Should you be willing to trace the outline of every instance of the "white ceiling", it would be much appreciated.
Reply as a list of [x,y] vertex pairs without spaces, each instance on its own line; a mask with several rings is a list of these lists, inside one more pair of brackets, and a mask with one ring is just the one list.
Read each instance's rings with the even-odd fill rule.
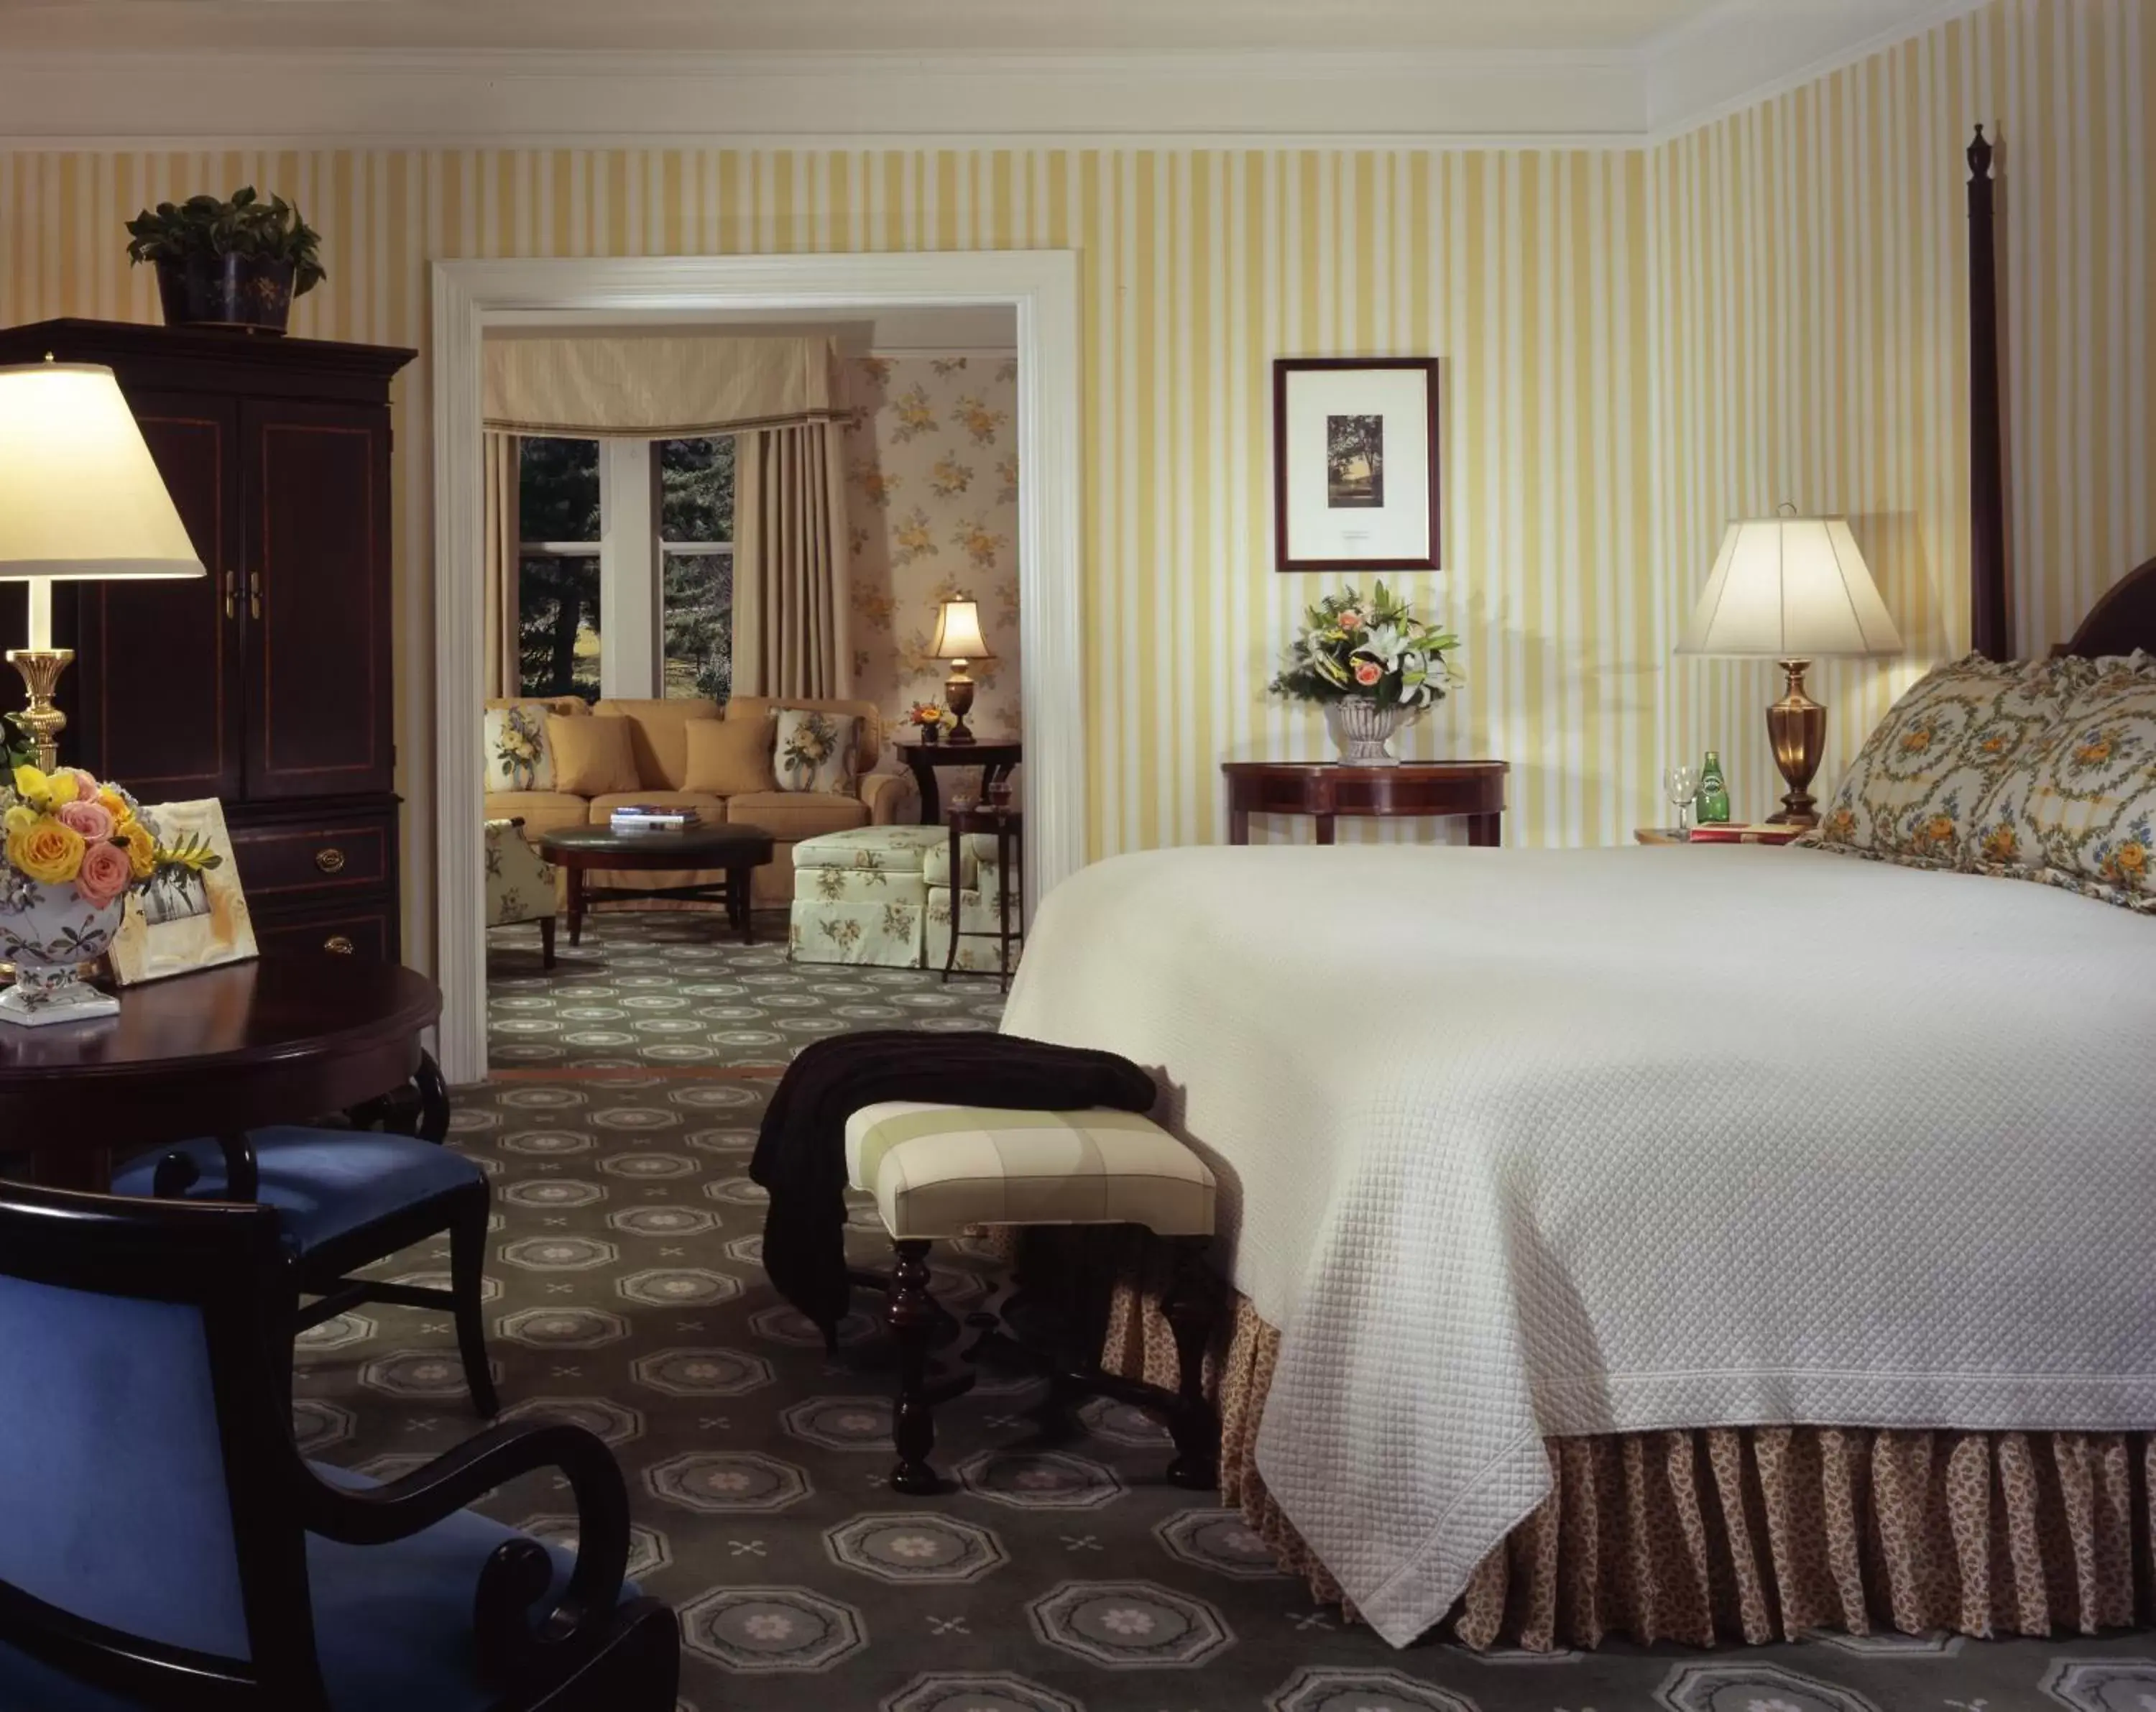
[[610,0],[602,6],[588,0],[0,0],[0,44],[24,49],[520,49],[810,52],[839,47],[858,51],[1053,53],[1175,49],[1414,50],[1563,49],[1574,51],[1636,48],[1707,11],[1716,0]]
[[854,147],[952,144],[1638,146],[1838,65],[1976,5],[1979,0],[0,0],[0,147],[732,144]]

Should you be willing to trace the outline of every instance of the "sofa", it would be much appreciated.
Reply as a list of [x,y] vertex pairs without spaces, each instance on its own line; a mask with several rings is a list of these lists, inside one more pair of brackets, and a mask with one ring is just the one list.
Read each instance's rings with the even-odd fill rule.
[[[751,902],[758,907],[786,907],[793,899],[793,847],[805,838],[865,826],[903,825],[916,814],[916,789],[910,777],[872,771],[884,748],[881,715],[875,703],[863,701],[736,696],[723,708],[705,698],[646,699],[604,698],[589,706],[576,697],[494,699],[485,704],[490,712],[515,707],[543,712],[566,721],[609,717],[626,720],[630,776],[611,778],[612,789],[488,789],[484,800],[487,819],[519,818],[527,839],[566,826],[607,824],[614,808],[632,803],[694,807],[708,824],[754,825],[773,835],[773,861],[756,871]],[[856,719],[855,758],[858,794],[759,789],[721,793],[688,789],[689,722],[698,720],[756,721],[775,733],[775,712],[783,707],[853,715]],[[658,900],[631,905],[606,897],[615,886],[639,889],[716,882],[720,877],[686,872],[610,875],[602,870],[586,875],[590,907],[716,909],[724,906],[688,900]]]

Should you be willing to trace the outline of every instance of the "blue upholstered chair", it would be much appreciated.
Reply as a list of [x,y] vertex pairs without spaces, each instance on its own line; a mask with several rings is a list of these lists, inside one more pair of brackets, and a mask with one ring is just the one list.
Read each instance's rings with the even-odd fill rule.
[[[294,1446],[281,1367],[299,1271],[277,1213],[228,1203],[124,1200],[0,1184],[0,1707],[15,1712],[674,1712],[680,1664],[673,1613],[624,1581],[629,1540],[626,1484],[609,1452],[593,1434],[562,1422],[497,1427],[388,1485],[301,1461]],[[567,1476],[578,1515],[573,1559],[462,1508],[511,1479],[546,1468]]]
[[[272,1127],[243,1136],[201,1139],[141,1156],[114,1173],[115,1195],[256,1202],[276,1211],[282,1237],[297,1260],[299,1288],[314,1299],[296,1312],[293,1334],[369,1300],[451,1311],[468,1387],[477,1411],[490,1418],[499,1410],[485,1346],[481,1291],[491,1196],[485,1174],[474,1161],[438,1144],[447,1126],[447,1100],[437,1086],[428,1096],[421,1127],[433,1133],[429,1139],[372,1131]],[[446,1231],[451,1246],[449,1289],[350,1277],[354,1271]]]

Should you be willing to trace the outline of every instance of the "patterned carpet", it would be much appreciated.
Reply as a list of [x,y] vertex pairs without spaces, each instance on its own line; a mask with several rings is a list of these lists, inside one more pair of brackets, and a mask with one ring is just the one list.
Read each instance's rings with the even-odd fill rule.
[[[937,1464],[962,1489],[929,1501],[887,1489],[890,1360],[865,1297],[834,1361],[760,1272],[761,1195],[745,1175],[760,1109],[788,1053],[820,1034],[909,1021],[925,1030],[993,1028],[1000,1007],[993,983],[886,970],[788,966],[778,917],[758,921],[767,943],[744,950],[693,918],[602,917],[545,977],[531,928],[498,929],[490,947],[496,1082],[458,1096],[454,1139],[492,1173],[500,1211],[488,1288],[493,1350],[507,1417],[565,1414],[605,1437],[629,1473],[639,1528],[633,1572],[685,1620],[684,1705],[702,1712],[1671,1712],[2156,1711],[2156,1637],[2052,1643],[1882,1639],[1703,1654],[1669,1648],[1525,1658],[1428,1643],[1397,1653],[1276,1573],[1235,1515],[1163,1482],[1166,1438],[1147,1419],[1116,1406],[1088,1405],[1081,1437],[1043,1447],[1023,1411],[1039,1392],[1007,1380],[939,1411]],[[299,1424],[309,1453],[384,1476],[405,1471],[475,1432],[446,1317],[373,1305],[309,1334],[300,1373]],[[567,1532],[566,1491],[541,1478],[497,1494],[490,1512],[545,1535]],[[986,1291],[981,1257],[939,1252],[938,1293],[962,1313]],[[446,1250],[402,1256],[390,1274],[446,1283]],[[860,1208],[857,1257],[879,1264],[885,1247]]]

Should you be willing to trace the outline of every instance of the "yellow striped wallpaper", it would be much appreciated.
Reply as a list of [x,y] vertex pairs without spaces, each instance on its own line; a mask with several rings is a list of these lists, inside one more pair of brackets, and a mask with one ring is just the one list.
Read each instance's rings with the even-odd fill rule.
[[[2156,6],[2147,0],[2002,0],[1848,68],[1677,139],[1652,152],[1650,244],[1657,281],[1656,393],[1663,414],[1656,511],[1668,521],[1666,561],[1689,594],[1705,577],[1727,517],[1764,513],[1785,499],[1807,512],[1847,514],[1909,649],[1902,661],[1818,667],[1812,692],[1831,708],[1821,795],[1894,697],[1929,665],[1969,646],[1965,147],[1979,120],[1998,145],[2001,291],[2006,322],[2010,552],[2018,652],[2036,654],[2064,640],[2102,589],[2156,552]],[[1771,666],[1678,661],[1671,673],[1672,747],[1721,749],[1744,815],[1764,815],[1781,792],[1759,709],[1780,691]]]
[[[1763,675],[1668,658],[1727,516],[1793,502],[1851,514],[1913,651],[1891,669],[1823,673],[1836,714],[1827,775],[1896,687],[1966,635],[1961,148],[1971,119],[1997,118],[2006,170],[2015,545],[2028,639],[2049,642],[2118,570],[2153,552],[2147,489],[2156,398],[2148,342],[2151,121],[2140,91],[2156,84],[2149,0],[1999,0],[1976,16],[1654,149],[1276,151],[353,150],[262,153],[0,153],[0,325],[64,314],[155,318],[151,280],[126,265],[121,222],[144,203],[251,182],[295,198],[325,234],[330,283],[297,306],[295,332],[422,347],[398,388],[399,732],[407,794],[424,815],[433,727],[425,262],[434,257],[1051,247],[1080,251],[1083,285],[1089,844],[1092,855],[1223,836],[1216,763],[1229,756],[1326,753],[1319,721],[1263,693],[1300,607],[1332,581],[1270,571],[1268,362],[1276,354],[1433,353],[1446,359],[1443,573],[1408,579],[1418,600],[1462,635],[1464,688],[1405,740],[1412,753],[1503,756],[1515,765],[1512,841],[1609,843],[1668,813],[1656,787],[1663,763],[1715,741],[1732,765],[1741,813],[1770,806]],[[407,874],[429,863],[417,834]]]

